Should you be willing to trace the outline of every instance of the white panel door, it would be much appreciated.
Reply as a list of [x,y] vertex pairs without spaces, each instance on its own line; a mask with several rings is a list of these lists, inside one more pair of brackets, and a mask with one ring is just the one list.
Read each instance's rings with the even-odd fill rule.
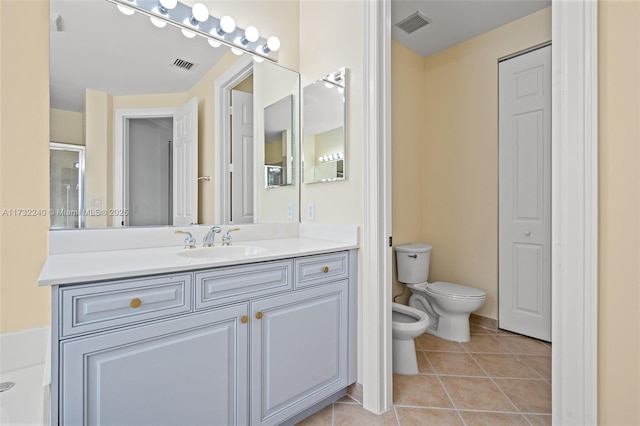
[[196,224],[198,219],[198,98],[193,98],[177,110],[174,115],[173,132],[173,225],[183,225]]
[[551,45],[502,62],[499,66],[499,328],[548,341],[551,341]]
[[254,168],[253,160],[254,156],[253,133],[253,94],[232,90],[232,104],[231,127],[232,131],[231,152],[231,194],[230,217],[232,223],[253,223],[254,217],[253,189],[254,183]]

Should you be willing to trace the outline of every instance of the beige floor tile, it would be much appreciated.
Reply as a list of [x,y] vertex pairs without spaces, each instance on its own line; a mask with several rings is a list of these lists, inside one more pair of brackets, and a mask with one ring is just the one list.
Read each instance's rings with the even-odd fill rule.
[[376,415],[364,409],[361,405],[347,404],[334,404],[333,423],[334,426],[394,426],[398,425],[394,410],[390,410],[380,415]]
[[516,354],[533,355],[551,355],[551,349],[549,346],[538,340],[522,336],[503,336],[497,335],[496,338],[512,352]]
[[427,351],[442,351],[463,352],[465,351],[460,343],[454,342],[439,338],[426,333],[416,338],[416,343],[422,350]]
[[518,357],[525,362],[543,378],[547,380],[551,380],[552,366],[551,356],[535,356],[521,355]]
[[510,353],[509,349],[505,346],[493,335],[474,335],[469,342],[463,343],[462,344],[463,347],[470,352],[475,353]]
[[463,426],[464,424],[455,410],[434,409],[410,407],[401,407],[397,406],[396,409],[398,420],[400,426],[422,426],[426,425],[449,426]]
[[453,401],[457,409],[478,410],[496,411],[513,412],[517,411],[511,402],[507,399],[496,385],[488,378],[478,378],[445,376],[440,377],[446,390]]
[[525,378],[532,378],[536,379],[540,378],[540,375],[530,367],[528,363],[521,359],[517,356],[512,354],[485,354],[477,353],[472,355],[478,363],[482,366],[489,376],[494,377]]
[[425,353],[436,373],[442,375],[480,376],[487,376],[482,369],[469,354],[465,353],[449,352],[433,352],[429,351]]
[[358,404],[362,404],[354,399],[349,395],[346,395],[340,399],[335,402],[337,403],[341,403]]
[[494,334],[497,332],[477,325],[470,324],[470,334],[473,335],[477,335]]
[[437,376],[427,375],[423,375],[405,376],[397,374],[393,376],[393,392],[394,404],[418,407],[441,408],[452,408],[451,402],[438,380]]
[[354,383],[347,388],[347,394],[357,401],[361,404],[362,404],[362,396],[363,390],[362,385],[358,383]]
[[551,414],[551,386],[545,381],[541,380],[519,379],[496,379],[494,381],[517,407],[523,413],[530,413]]
[[420,374],[435,374],[435,372],[428,359],[427,358],[426,354],[422,351],[417,351],[416,353],[418,365],[418,369]]
[[524,416],[529,422],[532,426],[551,426],[552,424],[552,416],[550,415],[542,415],[526,414],[528,415],[524,415]]
[[464,420],[466,426],[529,426],[528,423],[522,415],[515,413],[480,412],[478,411],[460,411],[460,414]]
[[333,419],[333,405],[330,405],[311,416],[296,424],[296,426],[331,426]]

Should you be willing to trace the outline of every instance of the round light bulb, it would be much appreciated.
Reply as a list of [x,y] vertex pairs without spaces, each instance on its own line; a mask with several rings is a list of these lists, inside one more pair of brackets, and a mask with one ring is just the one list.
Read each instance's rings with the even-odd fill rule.
[[168,24],[164,21],[159,19],[152,16],[150,18],[151,23],[155,26],[159,28],[162,28],[166,26]]
[[250,26],[245,29],[245,33],[244,37],[247,41],[252,43],[257,41],[259,38],[259,33],[258,29],[254,26]]
[[196,35],[196,33],[185,29],[183,29],[181,30],[183,35],[188,38],[194,38]]
[[325,82],[324,84],[326,88],[330,89],[334,87],[333,84],[329,83],[330,82]]
[[234,32],[236,28],[236,24],[234,19],[230,16],[226,15],[220,19],[220,29],[225,33],[230,33]]
[[215,40],[211,39],[207,39],[208,43],[213,47],[216,48],[221,46],[221,43]]
[[128,16],[130,16],[134,14],[135,12],[135,10],[129,7],[119,4],[118,3],[117,7],[120,11],[122,13]]
[[192,8],[192,14],[193,18],[199,22],[203,22],[207,20],[209,17],[209,11],[207,7],[207,6],[202,3],[195,3]]
[[256,63],[260,63],[264,62],[264,58],[260,57],[261,56],[254,55],[254,60]]
[[270,51],[274,51],[274,52],[279,50],[281,45],[279,38],[275,36],[272,36],[268,38],[267,43],[267,47]]
[[161,8],[165,10],[163,13],[166,13],[166,11],[170,10],[174,9],[177,5],[177,0],[159,0],[159,1]]
[[243,54],[244,52],[240,49],[236,47],[232,47],[231,50],[234,54],[239,56]]

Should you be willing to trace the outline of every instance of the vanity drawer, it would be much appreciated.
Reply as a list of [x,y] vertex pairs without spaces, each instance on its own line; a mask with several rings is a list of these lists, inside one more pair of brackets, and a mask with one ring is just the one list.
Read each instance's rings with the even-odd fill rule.
[[198,309],[247,299],[293,289],[293,272],[292,260],[260,263],[248,266],[229,267],[195,273],[195,308]]
[[348,252],[342,252],[340,253],[334,253],[326,255],[317,255],[295,259],[296,281],[296,288],[302,288],[342,279],[348,278]]
[[94,285],[72,286],[61,289],[60,295],[62,318],[62,333],[64,337],[161,317],[191,311],[192,274],[176,275],[121,281],[117,281]]

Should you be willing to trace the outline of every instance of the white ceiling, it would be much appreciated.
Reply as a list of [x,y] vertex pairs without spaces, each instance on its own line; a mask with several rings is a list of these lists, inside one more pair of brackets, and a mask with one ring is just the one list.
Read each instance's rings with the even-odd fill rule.
[[[177,28],[169,26],[160,29],[153,26],[147,17],[140,14],[125,16],[111,3],[105,0],[50,0],[51,16],[60,15],[61,32],[50,32],[50,73],[51,87],[50,102],[52,107],[79,112],[84,110],[84,89],[88,88],[117,95],[164,93],[185,93],[228,51],[226,47],[212,48],[203,38],[186,39]],[[550,5],[550,0],[392,0],[392,38],[424,57]],[[409,35],[396,28],[394,24],[417,10],[422,11],[433,22]],[[171,65],[177,57],[197,64],[190,72]]]
[[[186,39],[177,28],[170,26],[160,29],[152,25],[149,18],[138,13],[128,17],[119,12],[115,5],[105,0],[51,0],[50,12],[52,16],[60,15],[61,31],[50,33],[50,104],[54,108],[80,112],[84,110],[84,89],[88,88],[118,95],[132,95],[160,93],[186,93],[229,49],[225,47],[213,48],[202,38]],[[188,71],[170,65],[178,58],[192,62],[197,65]]]
[[[392,25],[391,34],[393,39],[422,56],[426,57],[495,28],[525,16],[550,5],[551,0],[392,0],[391,5]],[[416,11],[422,11],[431,22],[409,35],[394,25]]]

